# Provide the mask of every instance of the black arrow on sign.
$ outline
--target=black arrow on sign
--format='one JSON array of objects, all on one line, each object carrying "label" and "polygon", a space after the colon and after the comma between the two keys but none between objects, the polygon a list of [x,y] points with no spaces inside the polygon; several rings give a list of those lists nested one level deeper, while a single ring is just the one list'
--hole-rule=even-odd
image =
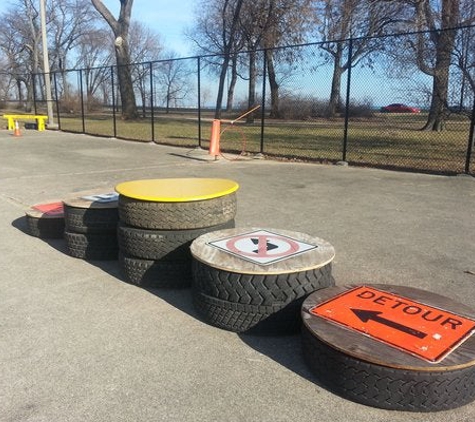
[{"label": "black arrow on sign", "polygon": [[[269,251],[278,248],[278,246],[271,243],[267,240],[266,241],[266,251]],[[259,239],[253,238],[251,238],[251,241],[255,244],[253,245],[258,245],[259,243]],[[257,253],[259,252],[259,249],[257,249],[252,252]]]},{"label": "black arrow on sign", "polygon": [[389,320],[383,317],[379,316],[382,312],[376,311],[365,310],[357,309],[350,309],[361,321],[366,323],[370,320],[374,321],[387,326],[416,337],[421,339],[426,338],[427,334],[418,330],[414,329],[398,323],[394,321]]}]

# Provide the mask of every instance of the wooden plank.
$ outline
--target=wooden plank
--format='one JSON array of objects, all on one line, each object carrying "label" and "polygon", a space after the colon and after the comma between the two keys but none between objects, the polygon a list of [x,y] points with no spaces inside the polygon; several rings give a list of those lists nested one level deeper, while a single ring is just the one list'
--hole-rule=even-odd
[{"label": "wooden plank", "polygon": [[[272,274],[291,273],[320,268],[328,264],[334,259],[335,253],[333,246],[328,242],[320,238],[303,233],[279,229],[243,228],[237,228],[211,232],[198,237],[192,244],[190,249],[194,258],[214,268],[237,273],[250,274]],[[246,251],[248,244],[251,249]],[[257,256],[257,260],[252,259]]]},{"label": "wooden plank", "polygon": [[114,191],[114,189],[101,188],[92,190],[79,192],[74,196],[64,199],[63,201],[65,205],[72,207],[89,209],[90,208],[96,209],[113,208],[118,208],[118,195]]},{"label": "wooden plank", "polygon": [[33,205],[30,209],[25,210],[25,214],[31,217],[36,218],[42,218],[51,219],[64,218],[63,203],[59,201],[52,202]]},{"label": "wooden plank", "polygon": [[[328,305],[328,312],[332,312],[331,307],[337,298],[343,297],[349,292],[361,286],[347,285],[320,290],[311,294],[302,305],[302,317],[304,323],[313,335],[337,350],[356,358],[384,366],[402,369],[427,371],[436,370],[452,370],[475,365],[475,336],[469,335],[459,345],[455,345],[444,358],[437,362],[431,362],[404,349],[404,345],[396,347],[371,336],[369,328],[366,334],[344,325],[339,322],[316,315],[315,307],[323,309]],[[367,300],[376,300],[381,307],[381,312],[378,316],[379,320],[385,323],[390,320],[394,329],[401,329],[397,325],[400,321],[386,317],[385,308],[390,307],[415,314],[413,321],[417,321],[417,307],[413,304],[400,305],[395,301],[391,302],[392,296],[409,299],[432,308],[455,315],[452,320],[444,320],[435,316],[427,319],[434,320],[433,324],[445,325],[442,329],[457,330],[463,325],[460,321],[466,318],[469,325],[471,320],[475,323],[475,311],[468,307],[443,296],[430,292],[405,286],[367,285],[387,293],[387,299],[379,299],[375,297]],[[429,324],[426,319],[424,329],[418,330],[420,326],[416,324],[410,327],[414,330],[427,331]]]}]

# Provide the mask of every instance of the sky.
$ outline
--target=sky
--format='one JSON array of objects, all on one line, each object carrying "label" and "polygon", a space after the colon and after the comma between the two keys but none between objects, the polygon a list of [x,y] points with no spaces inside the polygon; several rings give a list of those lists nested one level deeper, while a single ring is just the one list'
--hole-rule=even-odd
[{"label": "sky", "polygon": [[[166,47],[167,50],[173,50],[180,56],[185,56],[192,55],[191,44],[183,34],[185,28],[191,26],[193,22],[193,12],[196,4],[196,0],[134,0],[132,11],[132,19],[144,23],[151,29],[160,34],[162,42]],[[103,0],[103,2],[117,18],[120,7],[119,0]]]},{"label": "sky", "polygon": [[[160,35],[161,39],[167,50],[173,50],[180,56],[184,56],[193,55],[191,45],[183,34],[184,29],[193,24],[193,12],[196,4],[196,0],[134,0],[132,11],[132,19],[143,23]],[[117,18],[120,8],[120,0],[103,0],[103,2],[109,9]],[[5,0],[0,0],[0,13],[6,11],[11,3]],[[47,3],[55,0],[45,0]],[[39,0],[32,0],[37,2],[39,7]]]}]

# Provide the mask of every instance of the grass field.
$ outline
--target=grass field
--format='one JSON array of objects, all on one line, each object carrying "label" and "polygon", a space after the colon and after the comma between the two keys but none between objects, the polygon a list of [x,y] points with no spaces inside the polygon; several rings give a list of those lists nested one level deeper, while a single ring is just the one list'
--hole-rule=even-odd
[{"label": "grass field", "polygon": [[[447,130],[439,133],[421,131],[427,116],[423,114],[377,114],[373,118],[354,120],[350,120],[348,130],[346,161],[359,165],[407,169],[440,173],[459,173],[464,172],[469,133],[470,121],[464,116],[452,115],[447,124]],[[256,119],[252,125],[240,121],[232,126],[224,117],[221,126],[220,148],[224,152],[242,152],[255,153],[262,152],[269,156],[289,159],[321,162],[343,160],[344,124],[343,119],[327,120],[297,121],[265,120],[263,147],[261,152],[261,119]],[[160,143],[193,148],[200,145],[199,126],[196,114],[160,114],[155,117],[153,139],[151,119],[143,119],[136,121],[124,121],[116,119],[116,137],[138,141]],[[84,124],[80,117],[60,116],[61,130],[110,137],[114,137],[114,121],[112,116],[102,116],[94,115],[85,117]],[[212,120],[212,116],[206,116],[201,122],[201,146],[208,149]],[[475,152],[471,161],[470,172],[475,173]]]}]

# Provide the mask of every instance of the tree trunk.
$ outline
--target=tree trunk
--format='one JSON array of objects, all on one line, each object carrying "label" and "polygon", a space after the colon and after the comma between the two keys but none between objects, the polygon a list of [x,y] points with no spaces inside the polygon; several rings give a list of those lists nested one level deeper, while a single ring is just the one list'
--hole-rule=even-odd
[{"label": "tree trunk", "polygon": [[232,62],[231,69],[231,78],[228,90],[227,100],[226,111],[228,112],[232,111],[234,100],[234,94],[235,88],[237,81],[237,57],[238,56],[234,55],[231,61]]},{"label": "tree trunk", "polygon": [[270,88],[271,103],[270,118],[274,118],[277,119],[281,117],[279,107],[279,84],[277,83],[276,74],[273,57],[272,55],[272,51],[266,50],[265,55],[266,53],[267,69]]},{"label": "tree trunk", "polygon": [[341,100],[341,80],[343,72],[343,68],[339,65],[340,61],[335,58],[335,62],[333,72],[332,82],[331,89],[330,98],[327,111],[326,113],[327,117],[334,117],[338,114],[340,106]]},{"label": "tree trunk", "polygon": [[447,30],[441,32],[439,36],[439,41],[437,46],[436,63],[433,79],[433,85],[431,103],[427,121],[422,130],[433,131],[443,131],[445,128],[445,122],[447,114],[448,98],[449,76],[451,56],[455,39],[455,35],[456,31]]},{"label": "tree trunk", "polygon": [[119,87],[122,105],[122,119],[126,120],[131,119],[136,119],[138,115],[130,65],[130,58],[128,44],[128,34],[133,0],[120,0],[121,5],[119,15],[117,21],[107,7],[103,4],[102,0],[91,0],[93,5],[106,21],[114,33],[115,39],[115,51],[117,66],[118,83]]},{"label": "tree trunk", "polygon": [[[457,30],[450,29],[456,27],[459,21],[459,0],[442,0],[441,21],[441,30],[435,36],[436,61],[433,70],[433,87],[431,103],[427,121],[422,130],[440,131],[444,130],[448,104],[448,97],[449,77],[451,58],[454,48]],[[425,7],[426,19],[431,20],[431,9]]]},{"label": "tree trunk", "polygon": [[221,113],[224,90],[225,81],[230,58],[229,59],[229,54],[226,54],[223,59],[223,64],[222,62],[221,69],[219,79],[218,90],[217,94],[215,114],[214,119],[221,119]]},{"label": "tree trunk", "polygon": [[[122,120],[136,119],[138,116],[135,94],[132,79],[130,62],[127,42],[124,38],[119,36],[116,40],[115,49],[117,64],[117,69],[120,93],[122,105]],[[123,39],[120,44],[119,39]]]},{"label": "tree trunk", "polygon": [[439,132],[445,130],[445,122],[447,111],[447,102],[448,80],[448,70],[437,69],[433,78],[433,83],[431,103],[427,121],[422,130]]}]

